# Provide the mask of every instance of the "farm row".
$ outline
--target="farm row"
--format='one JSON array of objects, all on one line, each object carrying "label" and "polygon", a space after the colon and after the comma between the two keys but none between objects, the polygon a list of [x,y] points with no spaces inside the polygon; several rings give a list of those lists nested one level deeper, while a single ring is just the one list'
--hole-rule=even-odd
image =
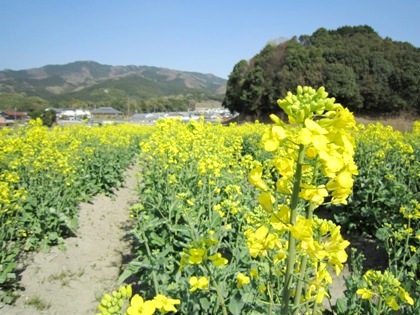
[{"label": "farm row", "polygon": [[[121,314],[128,307],[127,314],[148,314],[174,312],[187,314],[322,314],[330,296],[329,288],[335,275],[339,275],[350,255],[352,273],[346,280],[345,296],[329,307],[334,314],[413,314],[419,312],[419,272],[418,268],[419,246],[420,124],[416,123],[411,133],[402,134],[380,124],[356,127],[353,115],[327,97],[322,89],[317,91],[306,89],[297,89],[297,95],[290,95],[278,103],[288,115],[291,123],[286,125],[273,115],[274,125],[268,126],[259,123],[225,127],[198,122],[186,124],[171,120],[158,122],[153,135],[142,143],[140,162],[143,180],[138,202],[130,209],[135,225],[132,234],[136,238],[135,257],[121,276],[120,283],[136,278],[129,288],[134,295],[132,299],[118,291],[105,295],[99,306],[101,314]],[[377,238],[388,256],[386,269],[362,270],[363,254],[355,252],[343,232],[368,238]],[[329,213],[330,220],[318,217],[318,213]]]},{"label": "farm row", "polygon": [[128,165],[133,162],[138,152],[138,144],[152,128],[133,125],[108,126],[91,128],[81,125],[49,129],[43,126],[40,120],[30,121],[28,126],[17,129],[4,128],[0,130],[0,302],[12,302],[14,298],[12,292],[17,286],[17,271],[19,254],[26,251],[47,250],[53,245],[63,246],[63,238],[73,234],[77,230],[78,204],[83,201],[88,201],[91,197],[100,192],[110,193],[112,188],[118,186],[124,178],[124,172]]},{"label": "farm row", "polygon": [[[222,126],[199,121],[160,120],[155,127],[125,125],[88,128],[80,126],[48,129],[33,121],[30,126],[16,130],[2,129],[0,141],[1,194],[0,207],[0,295],[3,300],[12,299],[9,294],[15,286],[16,259],[21,251],[43,248],[58,244],[77,229],[77,204],[101,191],[107,191],[120,184],[126,167],[138,156],[142,177],[138,202],[130,208],[133,224],[132,235],[136,240],[133,250],[134,257],[120,277],[121,288],[103,296],[98,306],[101,314],[146,314],[178,312],[182,314],[321,314],[330,294],[329,290],[334,274],[339,275],[350,257],[352,272],[346,281],[345,296],[330,308],[336,314],[413,314],[419,311],[419,282],[420,154],[420,122],[415,123],[412,132],[403,134],[382,125],[357,126],[351,113],[328,97],[324,89],[298,88],[296,94],[290,94],[278,104],[288,114],[290,125],[273,116],[273,125],[253,124]],[[350,233],[378,239],[388,256],[386,270],[361,270],[362,255],[351,250],[352,244],[345,237]]]}]

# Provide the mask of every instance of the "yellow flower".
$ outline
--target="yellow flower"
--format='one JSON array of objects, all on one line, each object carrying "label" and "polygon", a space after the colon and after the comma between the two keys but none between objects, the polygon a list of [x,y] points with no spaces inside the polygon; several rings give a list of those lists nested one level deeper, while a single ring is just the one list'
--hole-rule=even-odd
[{"label": "yellow flower", "polygon": [[287,136],[286,132],[284,128],[280,126],[273,126],[272,128],[267,130],[263,135],[262,140],[263,145],[265,150],[269,152],[273,152],[275,151],[279,148],[281,141],[287,137]]},{"label": "yellow flower", "polygon": [[294,238],[301,240],[307,241],[311,241],[313,236],[312,224],[312,220],[311,219],[307,219],[303,217],[299,217],[296,224],[295,225],[290,227],[289,229],[291,232]]},{"label": "yellow flower", "polygon": [[407,292],[402,288],[400,288],[400,291],[399,296],[401,300],[405,301],[410,305],[414,305],[414,301],[411,297],[408,292]]},{"label": "yellow flower", "polygon": [[248,229],[245,233],[247,240],[247,244],[250,254],[254,258],[259,255],[263,256],[266,255],[267,249],[273,249],[276,247],[281,247],[280,241],[277,235],[270,233],[268,227],[263,225],[256,230]]},{"label": "yellow flower", "polygon": [[287,195],[291,195],[292,193],[292,184],[290,180],[285,177],[283,177],[276,182],[276,187],[277,191],[283,194]]},{"label": "yellow flower", "polygon": [[350,172],[346,171],[343,171],[339,173],[336,178],[338,184],[341,188],[345,188],[349,189],[353,187],[353,183],[354,181]]},{"label": "yellow flower", "polygon": [[273,205],[275,201],[275,199],[270,192],[263,192],[259,195],[258,200],[258,201],[264,210],[270,213],[273,211]]},{"label": "yellow flower", "polygon": [[209,281],[207,277],[203,276],[204,277],[197,278],[196,276],[192,276],[189,280],[189,281],[191,287],[189,291],[192,292],[196,291],[197,289],[202,290],[207,290],[209,285]]},{"label": "yellow flower", "polygon": [[266,292],[267,288],[266,285],[262,284],[260,284],[259,286],[258,284],[258,289],[259,293],[264,294],[262,293]]},{"label": "yellow flower", "polygon": [[239,273],[236,278],[237,280],[237,288],[241,288],[245,285],[250,283],[250,278],[242,273]]},{"label": "yellow flower", "polygon": [[220,254],[221,253],[217,253],[213,255],[208,257],[208,259],[212,261],[215,266],[218,267],[226,265],[228,262],[229,261]]},{"label": "yellow flower", "polygon": [[199,264],[201,263],[206,252],[206,250],[201,248],[197,249],[195,248],[191,248],[189,251],[189,258],[188,260],[190,264]]},{"label": "yellow flower", "polygon": [[360,295],[362,299],[370,299],[374,296],[374,292],[366,288],[361,288],[356,291],[356,294]]},{"label": "yellow flower", "polygon": [[157,309],[163,314],[165,314],[171,312],[175,312],[177,311],[174,305],[179,305],[181,300],[177,299],[172,299],[168,298],[164,295],[158,294],[153,300],[154,303],[156,308]]},{"label": "yellow flower", "polygon": [[295,170],[295,161],[292,159],[284,157],[281,157],[277,156],[272,160],[272,164],[282,176],[288,179],[289,179],[293,178]]},{"label": "yellow flower", "polygon": [[130,305],[126,311],[128,315],[153,315],[156,309],[155,304],[153,301],[144,301],[142,297],[137,294],[135,294],[131,300]]},{"label": "yellow flower", "polygon": [[258,278],[258,269],[256,268],[252,268],[250,272],[251,277],[252,277],[256,279]]},{"label": "yellow flower", "polygon": [[319,206],[320,205],[324,202],[324,198],[328,196],[328,192],[324,185],[315,186],[309,185],[303,185],[302,183],[302,188],[300,194],[299,192],[299,197],[308,201],[309,201],[315,205]]},{"label": "yellow flower", "polygon": [[285,205],[281,205],[278,211],[272,213],[271,217],[270,218],[270,222],[274,229],[280,232],[288,230],[287,229],[287,225],[290,221],[290,212],[291,212],[289,207]]},{"label": "yellow flower", "polygon": [[261,166],[259,166],[250,171],[249,176],[249,180],[251,184],[262,190],[268,190],[268,186],[266,184],[262,179],[262,175],[263,171]]}]

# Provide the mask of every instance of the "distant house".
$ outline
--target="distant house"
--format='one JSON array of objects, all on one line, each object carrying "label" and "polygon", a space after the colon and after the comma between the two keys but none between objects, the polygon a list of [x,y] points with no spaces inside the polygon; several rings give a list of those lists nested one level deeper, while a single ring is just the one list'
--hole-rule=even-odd
[{"label": "distant house", "polygon": [[80,120],[86,118],[90,119],[91,117],[91,112],[87,110],[79,109],[59,108],[49,108],[46,110],[54,110],[58,119],[69,120]]},{"label": "distant house", "polygon": [[15,123],[14,122],[10,120],[5,120],[7,119],[1,116],[0,117],[0,127],[11,126]]},{"label": "distant house", "polygon": [[5,118],[7,120],[28,120],[29,118],[29,117],[26,113],[22,112],[12,111],[8,111],[6,112],[0,112],[0,116]]},{"label": "distant house", "polygon": [[93,109],[91,112],[92,115],[97,116],[120,116],[124,113],[111,107],[100,107],[96,109]]}]

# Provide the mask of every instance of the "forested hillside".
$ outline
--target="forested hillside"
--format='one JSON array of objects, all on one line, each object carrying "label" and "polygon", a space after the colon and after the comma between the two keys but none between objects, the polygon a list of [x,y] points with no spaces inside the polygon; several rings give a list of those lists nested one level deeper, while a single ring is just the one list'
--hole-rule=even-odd
[{"label": "forested hillside", "polygon": [[314,87],[325,86],[326,90],[341,103],[355,113],[374,114],[397,114],[403,112],[420,113],[419,97],[420,93],[420,49],[406,42],[398,42],[388,38],[383,39],[370,26],[345,26],[335,30],[319,29],[311,35],[302,35],[277,45],[269,43],[255,56],[249,61],[241,60],[234,67],[229,77],[223,106],[230,110],[245,114],[253,114],[258,116],[280,110],[275,102],[289,91],[295,91],[297,85],[308,85]]},{"label": "forested hillside", "polygon": [[111,106],[124,112],[129,110],[133,112],[171,110],[185,110],[197,102],[205,100],[223,100],[226,84],[226,80],[210,74],[173,70],[164,68],[145,66],[113,66],[100,64],[92,61],[78,61],[64,65],[49,65],[40,68],[16,71],[10,70],[0,71],[0,110],[12,110],[27,111],[52,107],[79,108],[89,109],[102,106]]}]

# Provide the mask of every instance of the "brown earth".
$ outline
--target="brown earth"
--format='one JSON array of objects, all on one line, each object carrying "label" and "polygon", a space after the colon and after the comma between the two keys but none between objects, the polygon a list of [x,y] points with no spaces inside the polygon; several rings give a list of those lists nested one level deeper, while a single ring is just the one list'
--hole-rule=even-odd
[{"label": "brown earth", "polygon": [[128,208],[136,199],[136,192],[137,182],[136,175],[138,171],[137,167],[132,167],[127,172],[127,177],[123,187],[115,191],[113,198],[102,195],[96,196],[91,203],[84,203],[80,205],[79,228],[76,236],[65,240],[65,250],[63,251],[55,247],[48,253],[36,253],[30,256],[25,263],[26,268],[22,271],[20,284],[23,291],[17,292],[20,296],[14,305],[0,305],[0,315],[47,315],[64,314],[91,315],[96,313],[98,302],[104,293],[111,291],[117,287],[117,282],[124,259],[130,254],[130,243],[127,236],[130,222]]},{"label": "brown earth", "polygon": [[[76,236],[65,240],[66,250],[63,251],[54,246],[49,253],[34,253],[25,262],[26,267],[21,275],[21,291],[17,292],[20,296],[13,306],[0,304],[0,315],[56,315],[61,314],[92,315],[96,313],[98,302],[103,294],[117,288],[117,281],[124,263],[130,255],[131,244],[129,235],[130,221],[128,207],[137,200],[136,189],[138,185],[138,167],[132,167],[127,172],[127,176],[123,187],[115,191],[113,198],[102,195],[95,197],[91,203],[84,203],[80,205],[79,221],[79,228]],[[364,252],[372,263],[372,258],[377,258],[372,266],[363,266],[369,268],[380,266],[384,258],[383,254],[376,251],[374,244],[363,239],[353,239],[347,235],[353,246]],[[339,277],[334,277],[334,281],[330,288],[331,298],[331,303],[335,304],[336,299],[344,296],[344,277],[350,274],[347,266]],[[324,307],[329,308],[329,302],[325,300]]]}]

